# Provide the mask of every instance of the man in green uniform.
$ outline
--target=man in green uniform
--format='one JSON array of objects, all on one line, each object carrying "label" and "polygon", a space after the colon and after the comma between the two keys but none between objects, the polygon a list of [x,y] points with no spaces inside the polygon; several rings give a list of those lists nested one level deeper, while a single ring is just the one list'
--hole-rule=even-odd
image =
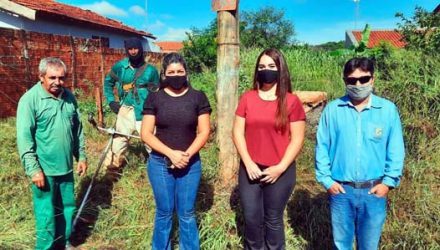
[{"label": "man in green uniform", "polygon": [[[142,116],[143,104],[149,93],[153,89],[158,87],[159,77],[158,73],[155,67],[146,63],[144,58],[142,42],[137,38],[131,38],[125,41],[125,48],[127,57],[114,64],[110,72],[106,77],[104,83],[104,96],[112,111],[117,114],[116,131],[126,134],[133,134],[136,130],[140,135],[140,131]],[[103,165],[111,169],[119,169],[125,162],[125,153],[127,149],[129,138],[121,136],[116,136],[113,141],[111,150],[107,155]],[[116,98],[113,91],[114,88],[117,88],[118,100]]]},{"label": "man in green uniform", "polygon": [[17,144],[21,160],[27,176],[31,177],[34,210],[36,221],[36,249],[53,249],[59,246],[70,246],[70,237],[72,230],[72,219],[75,208],[73,166],[73,156],[78,161],[77,172],[80,176],[84,175],[87,169],[84,137],[76,100],[72,93],[67,89],[63,87],[66,76],[66,65],[58,58],[49,57],[41,60],[39,66],[40,81],[22,96],[18,104],[17,117]]}]

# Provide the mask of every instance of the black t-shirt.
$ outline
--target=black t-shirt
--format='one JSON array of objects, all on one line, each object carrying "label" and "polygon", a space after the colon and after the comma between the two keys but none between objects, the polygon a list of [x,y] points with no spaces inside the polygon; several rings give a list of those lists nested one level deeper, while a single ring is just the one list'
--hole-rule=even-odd
[{"label": "black t-shirt", "polygon": [[176,97],[171,96],[162,89],[157,92],[149,94],[144,104],[143,113],[145,115],[155,115],[156,134],[155,134],[160,141],[172,149],[184,151],[188,149],[196,137],[198,121],[198,116],[212,111],[208,100],[206,96],[203,92],[194,89],[190,87],[184,95]]}]

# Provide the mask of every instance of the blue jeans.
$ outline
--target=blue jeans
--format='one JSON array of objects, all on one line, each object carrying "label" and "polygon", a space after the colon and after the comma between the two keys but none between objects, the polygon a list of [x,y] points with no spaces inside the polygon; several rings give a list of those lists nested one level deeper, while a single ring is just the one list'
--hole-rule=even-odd
[{"label": "blue jeans", "polygon": [[200,248],[198,231],[195,214],[195,202],[200,181],[201,175],[201,162],[198,154],[192,157],[187,167],[183,169],[173,169],[167,168],[165,157],[153,152],[150,156],[147,170],[150,182],[153,190],[156,206],[155,222],[152,243],[152,249],[157,250],[171,249],[171,239],[172,219],[175,207],[179,222],[179,250],[196,250]]},{"label": "blue jeans", "polygon": [[378,197],[374,194],[368,194],[369,188],[357,189],[348,185],[342,185],[346,192],[330,196],[330,207],[333,237],[334,249],[345,250],[352,250],[354,236],[356,240],[357,249],[362,250],[370,250],[377,249],[379,242],[383,225],[386,217],[386,197]]}]

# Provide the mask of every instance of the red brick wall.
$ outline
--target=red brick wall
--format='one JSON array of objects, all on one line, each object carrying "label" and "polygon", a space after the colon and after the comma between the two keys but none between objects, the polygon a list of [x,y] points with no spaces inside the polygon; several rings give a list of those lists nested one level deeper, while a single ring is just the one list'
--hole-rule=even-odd
[{"label": "red brick wall", "polygon": [[[59,57],[66,63],[68,71],[68,78],[66,85],[73,90],[81,89],[86,95],[92,95],[93,86],[98,86],[102,87],[103,78],[115,62],[121,59],[125,56],[124,50],[101,47],[100,39],[89,39],[32,32],[0,28],[0,77],[1,81],[0,94],[0,118],[4,118],[10,116],[15,116],[17,104],[21,95],[38,81],[38,65],[40,60],[45,57],[52,56]],[[158,65],[161,59],[161,54],[148,52],[146,56],[150,63]]]}]

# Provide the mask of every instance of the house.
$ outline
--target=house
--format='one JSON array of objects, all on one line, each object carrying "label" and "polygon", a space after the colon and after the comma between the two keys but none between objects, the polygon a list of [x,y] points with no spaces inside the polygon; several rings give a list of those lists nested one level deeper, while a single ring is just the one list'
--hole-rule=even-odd
[{"label": "house", "polygon": [[168,41],[162,41],[158,42],[155,42],[155,43],[159,48],[160,46],[160,52],[165,53],[175,52],[179,52],[184,46],[182,42]]},{"label": "house", "polygon": [[[400,33],[394,30],[371,30],[369,41],[366,48],[372,48],[379,45],[381,41],[385,41],[390,43],[393,46],[397,48],[403,48],[406,44],[402,41],[402,37]],[[345,34],[345,47],[350,48],[348,47],[357,46],[361,40],[362,36],[362,30],[348,30]]]},{"label": "house", "polygon": [[145,31],[137,30],[118,21],[104,17],[94,12],[65,4],[59,3],[53,0],[0,0],[0,27],[6,28],[52,34],[86,38],[101,38],[105,45],[111,48],[124,48],[124,40],[130,37],[137,37],[142,39],[146,51],[151,51],[150,43],[148,39],[156,39],[153,35]]},{"label": "house", "polygon": [[440,14],[440,3],[433,11],[434,14]]}]

